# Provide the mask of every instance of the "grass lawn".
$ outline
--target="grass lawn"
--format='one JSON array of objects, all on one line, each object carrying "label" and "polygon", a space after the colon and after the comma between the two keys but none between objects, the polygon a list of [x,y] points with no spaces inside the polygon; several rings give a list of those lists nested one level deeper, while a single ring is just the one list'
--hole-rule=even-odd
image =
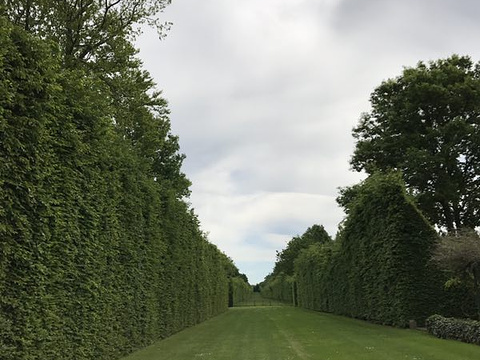
[{"label": "grass lawn", "polygon": [[302,359],[325,360],[455,360],[480,360],[480,346],[438,339],[420,331],[394,328],[375,325],[360,321],[328,314],[314,312],[288,306],[266,306],[264,307],[244,307],[234,308],[223,314],[132,354],[122,360],[193,360],[197,359],[234,360],[291,360]]}]

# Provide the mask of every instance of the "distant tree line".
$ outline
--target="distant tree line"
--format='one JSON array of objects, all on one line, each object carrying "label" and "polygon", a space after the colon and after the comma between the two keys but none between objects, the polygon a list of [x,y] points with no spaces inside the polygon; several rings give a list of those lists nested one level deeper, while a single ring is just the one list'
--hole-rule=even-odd
[{"label": "distant tree line", "polygon": [[148,22],[168,1],[44,1],[5,1],[0,8],[0,358],[7,360],[28,359],[115,359],[228,309],[229,283],[244,286],[245,279],[230,259],[209,242],[187,200],[190,183],[180,169],[184,157],[179,151],[178,139],[171,134],[166,101],[158,93],[149,74],[143,70],[132,43],[135,23]]},{"label": "distant tree line", "polygon": [[372,110],[362,116],[360,123],[353,131],[357,144],[351,163],[355,170],[368,172],[368,178],[360,184],[341,189],[337,200],[347,215],[333,241],[326,235],[313,242],[295,236],[278,255],[274,270],[260,286],[264,295],[316,310],[331,312],[391,325],[406,326],[412,319],[422,324],[431,314],[462,317],[480,317],[480,238],[474,228],[479,226],[480,132],[480,64],[474,65],[470,58],[455,56],[405,69],[402,76],[384,82],[371,95]]},{"label": "distant tree line", "polygon": [[331,242],[331,238],[322,225],[313,225],[307,229],[303,235],[293,237],[289,242],[287,247],[283,250],[277,253],[275,266],[273,272],[267,276],[263,282],[259,284],[260,291],[264,297],[275,299],[286,303],[295,304],[297,300],[295,276],[295,261],[302,251],[315,244],[323,244]]}]

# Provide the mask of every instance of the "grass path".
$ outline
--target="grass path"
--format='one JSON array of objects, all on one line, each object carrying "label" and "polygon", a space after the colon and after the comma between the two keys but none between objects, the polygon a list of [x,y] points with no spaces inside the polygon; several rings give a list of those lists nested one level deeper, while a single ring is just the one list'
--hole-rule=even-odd
[{"label": "grass path", "polygon": [[226,313],[194,327],[190,328],[127,357],[122,360],[194,360],[198,359],[223,360],[364,360],[480,360],[480,346],[471,345],[453,341],[441,340],[419,331],[393,328],[375,325],[347,318],[304,310],[286,306],[274,306],[272,307],[255,307],[233,308]]}]

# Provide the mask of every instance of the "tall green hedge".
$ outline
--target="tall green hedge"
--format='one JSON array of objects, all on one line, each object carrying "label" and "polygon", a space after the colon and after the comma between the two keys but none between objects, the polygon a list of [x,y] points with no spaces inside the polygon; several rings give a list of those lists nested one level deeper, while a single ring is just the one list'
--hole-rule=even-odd
[{"label": "tall green hedge", "polygon": [[250,300],[253,293],[252,287],[246,282],[244,278],[239,276],[230,278],[230,299],[229,306],[231,307],[241,303]]},{"label": "tall green hedge", "polygon": [[292,304],[297,306],[297,285],[295,279],[295,262],[299,255],[311,246],[331,243],[332,239],[322,225],[315,224],[310,227],[300,236],[293,237],[288,243],[285,249],[277,253],[277,258],[273,272],[267,276],[260,285],[262,296],[268,298]]},{"label": "tall green hedge", "polygon": [[291,304],[295,304],[295,277],[287,275],[282,272],[278,274],[273,274],[267,277],[265,281],[260,284],[260,290],[262,297],[275,300],[286,303]]},{"label": "tall green hedge", "polygon": [[335,250],[335,244],[316,244],[307,249],[302,252],[297,259],[296,264],[297,294],[298,305],[302,307],[315,310],[330,311],[329,301],[332,300],[325,294],[330,294],[334,287],[341,285],[332,282],[331,274]]},{"label": "tall green hedge", "polygon": [[[145,132],[162,126],[168,130],[168,119],[156,118],[147,111],[137,112],[143,123],[141,138],[130,139],[116,127],[108,89],[95,75],[79,69],[64,69],[55,48],[16,28],[0,17],[0,340],[0,357],[5,360],[62,359],[114,359],[226,310],[228,301],[229,270],[233,265],[229,259],[207,240],[199,228],[198,220],[180,195],[185,179],[172,171],[172,163],[182,157],[162,158],[162,154],[176,152],[170,135],[165,132],[165,139],[146,143],[159,134],[147,136]],[[161,147],[147,150],[149,143]],[[148,152],[159,155],[152,159]]]},{"label": "tall green hedge", "polygon": [[320,245],[310,248],[299,256],[296,263],[296,277],[298,285],[298,300],[300,305],[312,309],[337,313],[381,323],[402,326],[407,326],[409,319],[423,322],[425,318],[435,312],[439,284],[429,263],[431,252],[437,237],[436,233],[406,194],[400,177],[395,174],[384,175],[376,174],[371,176],[355,189],[355,194],[348,206],[348,216],[338,237],[334,244]]}]

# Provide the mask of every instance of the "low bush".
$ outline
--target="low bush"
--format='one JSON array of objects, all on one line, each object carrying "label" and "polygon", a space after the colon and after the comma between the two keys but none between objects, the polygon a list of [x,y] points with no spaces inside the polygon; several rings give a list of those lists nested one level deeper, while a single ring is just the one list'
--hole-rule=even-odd
[{"label": "low bush", "polygon": [[447,339],[457,340],[468,343],[480,345],[480,321],[466,319],[446,318],[440,315],[433,315],[426,319],[426,323],[427,331],[433,335],[440,338]]}]

